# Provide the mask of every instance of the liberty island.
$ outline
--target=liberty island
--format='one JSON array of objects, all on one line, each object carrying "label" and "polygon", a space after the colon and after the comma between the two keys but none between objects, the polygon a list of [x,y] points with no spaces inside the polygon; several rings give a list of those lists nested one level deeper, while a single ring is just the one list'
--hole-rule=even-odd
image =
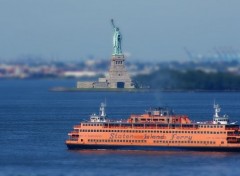
[{"label": "liberty island", "polygon": [[126,60],[123,53],[122,52],[121,41],[122,43],[122,36],[119,27],[116,27],[112,18],[111,23],[114,31],[113,36],[113,49],[111,61],[110,66],[110,68],[107,76],[102,78],[99,78],[98,81],[93,82],[87,81],[81,82],[83,81],[78,81],[77,84],[77,88],[81,89],[82,88],[122,88],[131,89],[135,88],[135,87],[125,67],[125,62]]}]

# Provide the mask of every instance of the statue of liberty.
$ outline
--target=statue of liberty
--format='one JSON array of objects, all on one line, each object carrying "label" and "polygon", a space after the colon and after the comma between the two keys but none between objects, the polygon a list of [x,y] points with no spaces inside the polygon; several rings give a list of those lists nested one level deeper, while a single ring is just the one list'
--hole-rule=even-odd
[{"label": "statue of liberty", "polygon": [[113,40],[113,55],[122,55],[121,44],[122,37],[120,32],[119,28],[114,25],[114,21],[115,20],[111,19],[111,22],[114,29]]}]

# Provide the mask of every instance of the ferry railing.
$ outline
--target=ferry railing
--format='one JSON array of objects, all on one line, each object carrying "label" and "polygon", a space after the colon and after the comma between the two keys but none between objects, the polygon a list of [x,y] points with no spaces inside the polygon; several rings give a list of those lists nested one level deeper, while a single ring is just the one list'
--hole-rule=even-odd
[{"label": "ferry railing", "polygon": [[74,128],[81,128],[81,125],[74,125]]},{"label": "ferry railing", "polygon": [[68,134],[78,134],[80,132],[76,131],[72,131]]},{"label": "ferry railing", "polygon": [[178,129],[191,130],[195,130],[199,128],[199,126],[197,125],[188,125],[176,123],[177,124],[164,124],[156,123],[158,124],[148,123],[138,123],[140,124],[134,123],[130,123],[126,122],[124,125],[121,121],[121,123],[115,123],[117,124],[111,123],[105,123],[103,126],[103,128],[109,128],[114,129],[118,128],[125,129]]},{"label": "ferry railing", "polygon": [[227,133],[227,136],[240,136],[240,133]]},{"label": "ferry railing", "polygon": [[239,130],[239,125],[226,125],[225,128],[225,130]]},{"label": "ferry railing", "polygon": [[239,128],[237,127],[232,127],[234,128],[228,127],[224,128],[227,130],[239,130]]},{"label": "ferry railing", "polygon": [[240,142],[236,139],[227,139],[227,143],[238,143]]},{"label": "ferry railing", "polygon": [[66,141],[78,141],[78,138],[75,138],[71,137]]}]

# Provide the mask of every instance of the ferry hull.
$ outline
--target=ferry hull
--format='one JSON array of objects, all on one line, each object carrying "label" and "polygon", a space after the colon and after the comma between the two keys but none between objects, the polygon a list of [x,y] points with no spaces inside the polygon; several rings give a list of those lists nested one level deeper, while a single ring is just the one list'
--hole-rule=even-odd
[{"label": "ferry hull", "polygon": [[196,147],[178,146],[145,146],[127,145],[102,145],[76,144],[67,144],[68,149],[71,150],[84,150],[88,149],[95,150],[101,149],[120,150],[136,150],[155,151],[197,151],[204,151],[229,152],[240,152],[240,147]]}]

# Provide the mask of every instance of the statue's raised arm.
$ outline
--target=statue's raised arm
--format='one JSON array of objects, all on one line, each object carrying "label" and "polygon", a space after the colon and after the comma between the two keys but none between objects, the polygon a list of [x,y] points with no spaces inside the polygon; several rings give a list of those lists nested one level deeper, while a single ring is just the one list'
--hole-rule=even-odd
[{"label": "statue's raised arm", "polygon": [[121,55],[122,53],[121,46],[121,42],[122,38],[119,28],[115,26],[114,21],[115,20],[111,19],[111,23],[114,29],[113,40],[113,55]]}]

